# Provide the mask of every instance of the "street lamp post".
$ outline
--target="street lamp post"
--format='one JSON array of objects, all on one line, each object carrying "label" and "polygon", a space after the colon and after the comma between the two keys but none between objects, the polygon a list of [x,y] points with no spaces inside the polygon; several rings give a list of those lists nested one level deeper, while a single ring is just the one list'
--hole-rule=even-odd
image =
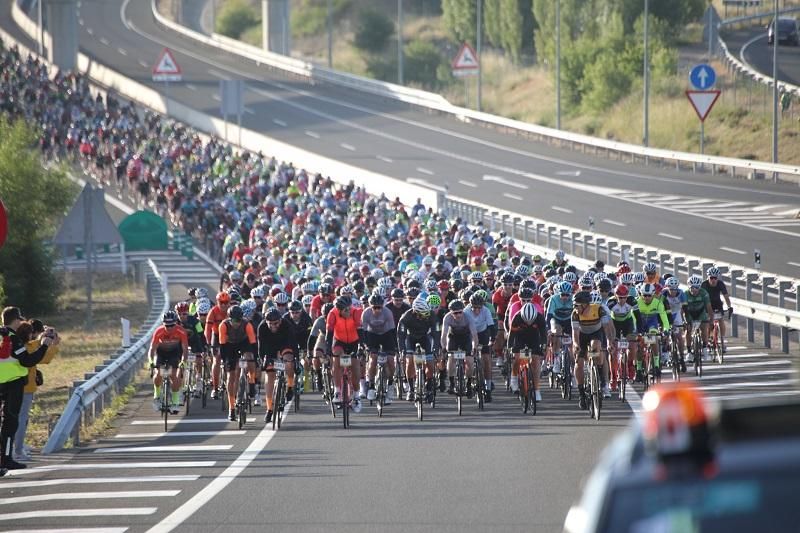
[{"label": "street lamp post", "polygon": [[643,146],[647,147],[649,144],[649,66],[648,41],[649,37],[648,33],[649,5],[649,0],[644,0],[644,39],[643,52],[644,52],[643,65]]},{"label": "street lamp post", "polygon": [[327,0],[327,15],[326,19],[327,35],[327,62],[328,68],[332,68],[332,49],[333,45],[332,26],[332,0]]},{"label": "street lamp post", "polygon": [[[778,49],[779,45],[778,34],[778,28],[779,4],[778,0],[774,0],[773,38],[773,98],[772,121],[772,162],[777,164],[779,159],[778,154],[778,123],[779,119],[778,112],[778,101],[779,97],[778,84]],[[773,180],[777,182],[778,176],[778,172],[773,172]]]},{"label": "street lamp post", "polygon": [[482,0],[477,0],[477,11],[476,46],[479,66],[477,76],[477,104],[476,108],[479,112],[481,111],[482,91],[482,58],[481,54],[482,42]]},{"label": "street lamp post", "polygon": [[560,81],[560,29],[561,25],[560,20],[560,6],[561,0],[556,0],[556,129],[561,130],[561,104]]},{"label": "street lamp post", "polygon": [[403,0],[397,0],[397,43],[398,65],[398,85],[404,85],[404,62],[403,39],[402,29],[403,27]]}]

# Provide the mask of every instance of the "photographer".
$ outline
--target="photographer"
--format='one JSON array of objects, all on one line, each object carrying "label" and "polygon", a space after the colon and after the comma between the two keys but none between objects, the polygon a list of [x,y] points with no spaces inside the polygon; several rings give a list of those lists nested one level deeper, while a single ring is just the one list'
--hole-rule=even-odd
[{"label": "photographer", "polygon": [[0,402],[3,406],[0,428],[0,476],[4,475],[8,470],[21,469],[27,466],[12,459],[13,441],[18,426],[19,416],[29,369],[42,361],[50,345],[55,342],[54,338],[46,336],[42,338],[40,347],[33,353],[28,352],[24,343],[16,336],[16,331],[25,320],[18,307],[6,307],[2,312],[2,322],[3,326],[0,330]]}]

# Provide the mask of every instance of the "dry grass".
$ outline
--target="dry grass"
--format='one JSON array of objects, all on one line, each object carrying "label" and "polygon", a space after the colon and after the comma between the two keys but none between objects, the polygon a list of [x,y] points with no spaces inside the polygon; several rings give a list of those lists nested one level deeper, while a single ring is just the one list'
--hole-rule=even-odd
[{"label": "dry grass", "polygon": [[135,286],[130,276],[125,277],[120,274],[99,273],[94,275],[93,306],[93,331],[85,330],[86,298],[86,276],[82,273],[67,275],[65,282],[66,289],[58,303],[58,311],[52,315],[40,317],[45,323],[54,327],[58,330],[62,339],[59,356],[41,369],[45,377],[45,384],[36,392],[26,441],[30,446],[39,447],[45,443],[48,436],[48,422],[60,415],[68,399],[68,390],[74,380],[81,379],[86,372],[90,372],[120,346],[121,336],[120,317],[130,319],[132,331],[136,331],[149,312],[145,288]]}]

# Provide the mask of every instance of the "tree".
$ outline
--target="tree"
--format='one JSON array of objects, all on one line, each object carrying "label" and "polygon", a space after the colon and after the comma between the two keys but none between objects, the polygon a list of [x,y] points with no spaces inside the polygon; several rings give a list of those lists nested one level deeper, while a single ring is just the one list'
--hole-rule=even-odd
[{"label": "tree", "polygon": [[374,9],[369,8],[362,10],[359,14],[354,39],[354,45],[361,50],[372,53],[381,51],[385,49],[389,40],[395,31],[394,23],[388,16],[381,12]]},{"label": "tree", "polygon": [[260,19],[259,13],[251,6],[247,4],[242,0],[228,0],[220,10],[216,20],[216,26],[215,31],[221,34],[238,40],[244,32],[251,27],[259,23]]},{"label": "tree", "polygon": [[0,251],[0,271],[4,275],[3,290],[8,304],[22,306],[32,314],[41,314],[54,309],[60,287],[58,279],[52,271],[53,260],[51,252],[44,242],[52,238],[57,224],[62,218],[75,197],[75,188],[62,171],[44,169],[34,148],[36,139],[35,132],[21,121],[10,123],[4,118],[0,118],[0,195],[8,211],[9,232],[7,241]]},{"label": "tree", "polygon": [[475,43],[476,31],[476,10],[477,8],[475,0],[442,0],[442,5],[443,19],[445,27],[454,40],[458,42],[466,41],[471,43]]},{"label": "tree", "polygon": [[487,38],[491,44],[502,49],[508,53],[513,61],[518,62],[524,47],[531,48],[533,41],[533,13],[531,7],[531,0],[493,0],[484,3],[484,25]]},{"label": "tree", "polygon": [[439,67],[443,62],[443,58],[434,45],[430,42],[419,40],[415,40],[405,46],[406,81],[419,84],[426,88],[431,89],[436,88],[438,82],[437,75]]}]

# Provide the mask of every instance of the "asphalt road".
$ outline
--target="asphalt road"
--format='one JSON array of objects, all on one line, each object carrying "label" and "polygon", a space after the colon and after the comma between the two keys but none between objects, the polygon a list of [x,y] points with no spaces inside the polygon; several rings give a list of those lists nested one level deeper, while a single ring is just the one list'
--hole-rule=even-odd
[{"label": "asphalt road", "polygon": [[[725,34],[725,39],[732,54],[762,74],[771,77],[773,72],[773,47],[767,44],[767,29],[750,29]],[[795,85],[800,85],[800,47],[781,43],[779,47],[778,70],[778,79]]]},{"label": "asphalt road", "polygon": [[169,96],[208,113],[218,115],[218,80],[225,78],[247,79],[246,109],[242,125],[314,152],[404,180],[440,187],[447,185],[451,194],[557,223],[585,227],[589,216],[595,218],[597,231],[659,247],[718,259],[720,263],[750,264],[752,249],[761,249],[764,269],[794,278],[800,274],[799,249],[800,219],[793,218],[800,209],[800,194],[795,186],[735,180],[726,177],[684,173],[662,168],[632,165],[559,149],[500,132],[463,123],[447,117],[427,114],[399,103],[330,86],[313,86],[277,74],[246,60],[206,48],[156,26],[148,2],[98,1],[83,0],[79,12],[81,49],[97,61],[111,66],[135,79],[163,91],[163,84],[152,84],[149,71],[164,45],[172,48],[183,71],[183,83],[171,84]]}]

